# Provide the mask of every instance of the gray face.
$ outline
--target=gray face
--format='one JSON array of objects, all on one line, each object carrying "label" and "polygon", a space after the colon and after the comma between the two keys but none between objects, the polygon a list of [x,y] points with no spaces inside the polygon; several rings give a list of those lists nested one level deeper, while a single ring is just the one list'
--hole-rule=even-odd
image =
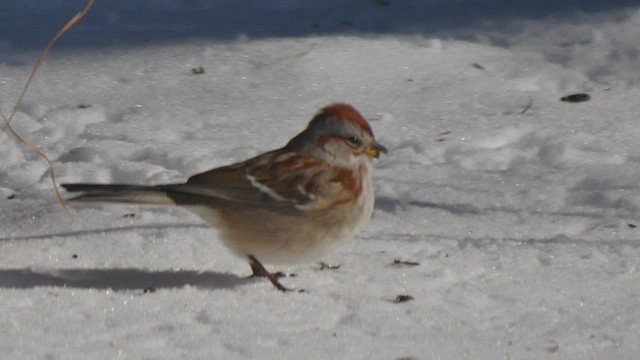
[{"label": "gray face", "polygon": [[381,152],[386,154],[386,149],[376,142],[369,124],[353,107],[347,104],[334,104],[322,109],[310,122],[307,128],[287,144],[286,148],[296,151],[302,151],[322,158],[337,166],[348,168],[371,164],[371,157],[378,157]]},{"label": "gray face", "polygon": [[304,132],[309,132],[310,142],[315,145],[316,151],[319,150],[329,155],[330,161],[335,165],[343,167],[355,167],[370,164],[372,157],[377,157],[380,151],[387,151],[377,143],[371,134],[356,123],[337,118],[328,117],[323,121],[319,121],[315,123]]}]

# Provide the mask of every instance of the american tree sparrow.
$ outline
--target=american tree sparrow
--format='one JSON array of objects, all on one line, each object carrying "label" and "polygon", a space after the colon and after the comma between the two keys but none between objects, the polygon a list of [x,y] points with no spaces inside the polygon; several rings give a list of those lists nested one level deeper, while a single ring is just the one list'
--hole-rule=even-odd
[{"label": "american tree sparrow", "polygon": [[358,111],[348,104],[333,104],[324,108],[312,118],[307,127],[282,148],[267,152],[245,161],[207,171],[190,177],[186,183],[153,186],[108,184],[62,184],[68,192],[82,192],[71,200],[90,202],[125,203],[181,206],[201,217],[204,221],[220,230],[223,242],[235,253],[248,259],[254,275],[267,277],[276,288],[282,291],[289,290],[279,283],[276,275],[267,271],[260,261],[278,264],[292,264],[316,261],[338,246],[353,238],[369,222],[374,206],[374,197],[372,179],[372,160],[388,150],[375,140],[371,127]]}]

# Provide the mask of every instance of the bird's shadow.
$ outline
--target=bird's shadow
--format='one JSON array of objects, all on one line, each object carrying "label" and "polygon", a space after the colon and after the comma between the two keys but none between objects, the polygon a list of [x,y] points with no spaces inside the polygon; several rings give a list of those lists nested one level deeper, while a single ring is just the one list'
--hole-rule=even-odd
[{"label": "bird's shadow", "polygon": [[[0,288],[11,288],[26,289],[38,287],[60,287],[90,289],[109,289],[119,291],[170,288],[178,288],[186,286],[207,289],[216,289],[231,288],[252,282],[251,279],[227,273],[188,271],[156,271],[132,268],[116,269],[40,269],[25,268],[21,269],[0,269]],[[33,240],[42,240],[49,239],[53,236],[60,237],[75,237],[89,235],[98,232],[118,232],[130,230],[138,230],[147,228],[157,229],[158,225],[138,225],[109,228],[97,230],[90,230],[51,234],[18,236],[7,238],[0,238],[0,241]],[[162,227],[201,227],[201,225],[186,224],[163,224]]]},{"label": "bird's shadow", "polygon": [[[230,273],[224,273],[208,271],[180,270],[174,270],[158,271],[134,268],[100,269],[48,268],[33,268],[28,267],[15,269],[0,269],[0,289],[4,288],[27,289],[39,287],[58,287],[88,289],[108,289],[116,291],[169,289],[189,286],[202,289],[229,289],[259,281],[254,277],[241,276]],[[165,223],[163,224],[131,225],[96,229],[40,234],[15,236],[0,238],[0,242],[7,241],[38,240],[47,240],[53,237],[62,238],[76,238],[80,236],[88,236],[98,233],[117,233],[125,231],[138,231],[147,229],[174,228],[207,228],[203,224]]]},{"label": "bird's shadow", "polygon": [[58,287],[88,289],[109,289],[117,291],[136,290],[153,290],[167,288],[179,288],[189,285],[197,288],[210,289],[218,289],[233,288],[237,286],[250,283],[252,279],[226,273],[187,271],[150,271],[130,268],[128,269],[53,269],[45,270],[23,269],[0,269],[0,288],[9,288],[26,289],[40,287]]}]

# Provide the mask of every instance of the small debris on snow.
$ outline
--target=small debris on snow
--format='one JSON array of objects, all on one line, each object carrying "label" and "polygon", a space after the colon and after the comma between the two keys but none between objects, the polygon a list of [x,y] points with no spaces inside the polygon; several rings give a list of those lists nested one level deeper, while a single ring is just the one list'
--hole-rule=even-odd
[{"label": "small debris on snow", "polygon": [[402,303],[414,300],[414,297],[410,295],[399,295],[391,302],[396,303]]},{"label": "small debris on snow", "polygon": [[397,259],[394,259],[392,263],[391,262],[391,266],[417,266],[421,264],[418,262],[409,261]]},{"label": "small debris on snow", "polygon": [[342,266],[339,264],[328,264],[322,261],[317,264],[321,267],[319,269],[320,271],[328,269],[329,270],[336,270],[340,268]]},{"label": "small debris on snow", "polygon": [[585,102],[591,99],[590,95],[589,95],[585,93],[577,93],[575,94],[568,95],[561,97],[561,99],[560,100],[564,102],[569,102],[574,103]]},{"label": "small debris on snow", "polygon": [[204,74],[205,72],[204,68],[201,66],[200,66],[196,68],[192,68],[191,71],[193,75],[197,75]]}]

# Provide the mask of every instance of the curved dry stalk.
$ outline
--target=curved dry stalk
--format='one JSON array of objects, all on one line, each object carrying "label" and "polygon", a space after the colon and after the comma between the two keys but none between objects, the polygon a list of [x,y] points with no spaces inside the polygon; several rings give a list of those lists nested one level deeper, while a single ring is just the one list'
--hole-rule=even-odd
[{"label": "curved dry stalk", "polygon": [[6,122],[5,128],[10,124],[28,89],[36,72],[40,68],[41,64],[46,57],[53,46],[64,33],[65,33],[81,19],[88,11],[93,4],[94,0],[88,0],[82,9],[59,30],[49,42],[38,58],[25,85],[12,110],[8,118],[3,120]]},{"label": "curved dry stalk", "polygon": [[8,128],[12,135],[32,151],[45,159],[48,165],[50,172],[53,187],[57,200],[64,210],[67,211],[67,207],[62,197],[59,192],[55,176],[53,164],[43,151],[17,132],[11,125],[11,123],[30,85],[35,74],[40,67],[43,61],[57,40],[73,26],[85,15],[93,4],[94,0],[87,0],[83,8],[59,30],[49,42],[38,58],[24,87],[12,110],[11,115],[7,118],[0,110],[0,116],[5,123],[5,129]]},{"label": "curved dry stalk", "polygon": [[12,134],[18,140],[29,148],[30,150],[44,158],[48,165],[50,171],[50,175],[52,182],[53,188],[58,202],[65,211],[68,211],[67,205],[59,192],[56,179],[55,180],[54,168],[52,163],[46,154],[39,148],[30,142],[16,131],[10,124],[9,121],[1,111],[0,114],[7,127]]}]

